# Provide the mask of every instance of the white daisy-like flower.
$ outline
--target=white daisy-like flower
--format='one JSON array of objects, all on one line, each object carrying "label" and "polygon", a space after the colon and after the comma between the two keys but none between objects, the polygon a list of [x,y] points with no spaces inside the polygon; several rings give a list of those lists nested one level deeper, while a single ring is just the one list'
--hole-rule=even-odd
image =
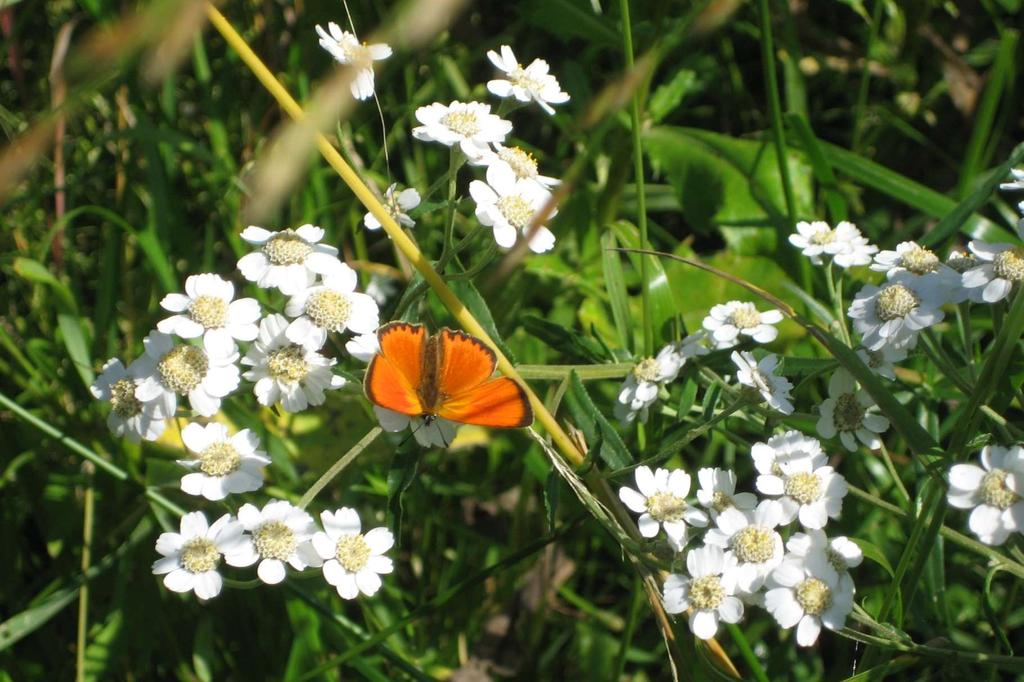
[{"label": "white daisy-like flower", "polygon": [[980,455],[981,467],[973,464],[956,464],[950,468],[948,499],[949,504],[960,509],[972,509],[968,524],[971,531],[983,542],[990,545],[1000,545],[1006,540],[1011,532],[1024,529],[1024,449],[1017,445],[1008,448],[991,445],[983,448]]},{"label": "white daisy-like flower", "polygon": [[788,524],[797,518],[804,527],[810,529],[822,529],[827,523],[829,518],[838,518],[841,512],[843,499],[849,490],[844,478],[824,463],[824,455],[818,457],[800,457],[775,460],[776,471],[774,467],[764,468],[758,467],[759,475],[756,482],[757,490],[763,494],[777,497],[784,509],[783,523]]},{"label": "white daisy-like flower", "polygon": [[789,554],[802,559],[809,559],[815,555],[822,558],[838,572],[840,582],[849,581],[852,590],[852,579],[849,574],[849,570],[858,566],[863,562],[863,552],[857,544],[845,536],[840,536],[829,539],[822,530],[808,530],[795,533],[786,541],[786,548]]},{"label": "white daisy-like flower", "polygon": [[774,435],[765,442],[759,442],[754,444],[751,449],[751,454],[756,470],[763,474],[782,475],[782,465],[800,460],[807,460],[812,464],[812,468],[823,466],[827,463],[827,458],[822,449],[820,442],[816,439],[805,435],[794,429],[781,434]]},{"label": "white daisy-like flower", "polygon": [[286,563],[296,570],[301,571],[310,566],[319,567],[322,561],[309,542],[316,531],[315,522],[309,514],[284,500],[274,500],[266,504],[261,510],[252,504],[245,504],[238,511],[238,520],[249,534],[243,536],[243,540],[234,551],[225,552],[225,562],[232,566],[246,567],[258,562],[257,575],[265,584],[277,584],[284,580],[286,573]]},{"label": "white daisy-like flower", "polygon": [[374,80],[373,61],[384,60],[392,55],[392,48],[385,43],[369,44],[361,43],[354,34],[343,30],[334,22],[328,22],[329,33],[317,24],[315,28],[319,38],[319,45],[333,56],[339,63],[353,66],[358,70],[350,86],[353,97],[358,100],[366,100],[374,95]]},{"label": "white daisy-like flower", "polygon": [[926,280],[929,286],[942,292],[945,300],[952,303],[959,303],[966,299],[967,293],[960,285],[960,274],[942,262],[934,252],[911,241],[899,243],[895,250],[882,250],[876,254],[870,268],[876,271],[886,273],[887,278],[891,279],[899,273],[906,273]]},{"label": "white daisy-like flower", "polygon": [[570,99],[568,94],[562,91],[557,79],[549,73],[549,66],[544,59],[535,59],[525,68],[518,62],[511,48],[504,44],[500,49],[500,54],[492,50],[487,53],[488,58],[495,66],[506,74],[507,79],[496,79],[488,82],[487,87],[490,92],[502,98],[513,97],[522,102],[535,101],[547,114],[554,114],[554,110],[549,104],[562,104]]},{"label": "white daisy-like flower", "polygon": [[355,336],[346,342],[346,349],[352,357],[362,362],[367,363],[378,353],[380,348],[378,335],[375,333],[368,333]]},{"label": "white daisy-like flower", "polygon": [[458,424],[443,418],[409,416],[375,405],[373,409],[381,427],[385,432],[396,433],[409,428],[417,442],[424,447],[449,447],[454,439]]},{"label": "white daisy-like flower", "polygon": [[394,545],[393,535],[387,528],[377,527],[362,534],[359,514],[352,508],[341,508],[335,512],[323,511],[320,518],[325,530],[316,532],[312,538],[312,546],[323,562],[322,570],[325,580],[336,588],[341,597],[348,600],[356,598],[360,592],[367,596],[373,596],[382,586],[380,575],[389,574],[394,570],[391,559],[383,555]]},{"label": "white daisy-like flower", "polygon": [[1011,169],[1011,180],[1000,184],[1000,189],[1006,191],[1015,191],[1024,190],[1024,169]]},{"label": "white daisy-like flower", "polygon": [[488,144],[502,142],[512,129],[512,123],[490,113],[490,106],[479,102],[466,103],[454,101],[447,106],[437,102],[417,109],[415,113],[416,118],[422,125],[413,128],[412,133],[416,139],[426,141],[436,141],[449,147],[458,144],[465,155],[470,159],[475,159],[489,152]]},{"label": "white daisy-like flower", "polygon": [[508,166],[518,180],[532,180],[547,189],[551,189],[561,183],[559,179],[539,174],[537,161],[530,152],[518,146],[506,147],[499,143],[493,143],[493,152],[489,150],[478,158],[469,160],[471,164],[485,166],[500,165]]},{"label": "white daisy-like flower", "polygon": [[716,636],[719,620],[729,623],[736,623],[741,620],[744,610],[743,602],[736,596],[736,566],[734,557],[726,555],[719,546],[703,546],[687,553],[686,564],[689,575],[672,574],[666,579],[663,590],[663,598],[666,612],[672,614],[690,611],[688,619],[690,629],[698,638],[706,640]]},{"label": "white daisy-like flower", "polygon": [[819,408],[820,416],[816,426],[817,433],[824,438],[832,438],[838,435],[845,448],[851,452],[857,451],[857,439],[873,451],[881,447],[881,440],[878,435],[888,430],[890,424],[888,419],[877,413],[877,407],[869,394],[863,389],[858,387],[852,376],[846,370],[838,369],[831,377],[829,383],[829,398],[822,402]]},{"label": "white daisy-like flower", "polygon": [[735,472],[726,469],[716,468],[701,468],[698,472],[698,480],[700,487],[696,494],[699,503],[707,509],[712,520],[716,520],[718,515],[723,511],[730,508],[736,508],[742,511],[749,511],[754,509],[758,502],[756,495],[747,492],[735,493],[737,478]]},{"label": "white daisy-like flower", "polygon": [[811,646],[816,642],[823,626],[834,631],[841,629],[853,607],[854,590],[852,580],[840,581],[838,572],[830,565],[816,556],[802,557],[787,555],[786,559],[771,573],[771,583],[774,587],[766,592],[763,604],[784,630],[797,626],[796,635],[797,643],[801,646]]},{"label": "white daisy-like flower", "polygon": [[367,284],[365,293],[373,298],[379,307],[382,306],[398,292],[399,287],[398,283],[395,279],[376,273],[371,273],[369,281]]},{"label": "white daisy-like flower", "polygon": [[773,325],[777,324],[784,318],[779,310],[759,312],[753,303],[734,300],[726,303],[713,306],[703,321],[702,327],[709,332],[714,340],[717,348],[721,349],[733,347],[741,340],[741,336],[749,337],[758,343],[769,343],[777,338],[778,330]]},{"label": "white daisy-like flower", "polygon": [[243,256],[236,264],[245,278],[263,288],[277,288],[286,295],[294,295],[313,284],[317,275],[326,275],[338,270],[342,264],[337,258],[338,250],[334,247],[319,243],[324,235],[324,230],[309,223],[294,230],[289,229],[273,232],[257,226],[249,226],[240,234],[244,240],[260,247],[260,250]]},{"label": "white daisy-like flower", "polygon": [[185,339],[210,336],[222,336],[221,345],[231,340],[240,341],[252,341],[256,337],[258,330],[257,324],[261,314],[259,303],[253,298],[234,299],[234,284],[214,274],[207,273],[189,276],[185,283],[185,294],[175,293],[167,294],[159,304],[166,310],[176,314],[159,322],[157,326],[158,330],[166,334],[173,334]]},{"label": "white daisy-like flower", "polygon": [[657,357],[644,359],[635,366],[627,376],[620,389],[615,409],[616,415],[623,423],[630,423],[639,413],[642,421],[646,421],[649,407],[657,400],[659,387],[676,379],[687,358],[679,344],[669,344],[659,351]]},{"label": "white daisy-like flower", "polygon": [[1015,285],[1024,280],[1024,247],[1007,244],[991,244],[978,240],[972,240],[968,247],[979,263],[962,274],[962,284],[971,300],[988,303],[995,303],[1007,297]]},{"label": "white daisy-like flower", "polygon": [[787,378],[774,374],[778,364],[778,357],[774,354],[767,354],[758,362],[750,352],[732,351],[731,358],[737,368],[736,377],[738,382],[757,391],[768,405],[783,414],[791,414],[794,408],[791,402],[791,396],[792,384]]},{"label": "white daisy-like flower", "polygon": [[316,338],[311,337],[303,343],[295,343],[287,338],[289,323],[282,315],[274,314],[266,317],[261,321],[259,335],[241,362],[252,367],[243,374],[244,378],[255,383],[254,392],[260,405],[270,406],[280,401],[282,408],[289,412],[302,411],[311,405],[316,406],[324,403],[326,390],[335,390],[345,385],[345,378],[332,374],[331,369],[336,363],[335,358],[328,358],[316,352]]},{"label": "white daisy-like flower", "polygon": [[784,512],[778,500],[762,500],[753,511],[743,511],[731,506],[718,514],[715,527],[709,528],[704,538],[705,544],[719,547],[735,558],[737,565],[737,583],[739,591],[750,598],[762,587],[769,573],[783,560],[784,550],[782,538],[775,529],[782,523]]},{"label": "white daisy-like flower", "polygon": [[[487,182],[475,180],[470,183],[469,192],[476,204],[475,214],[482,224],[493,228],[495,241],[504,248],[511,248],[520,236],[527,233],[536,213],[547,203],[551,193],[538,183],[532,180],[517,178],[510,166],[494,164],[488,167],[486,174]],[[534,253],[542,253],[553,248],[555,240],[553,233],[543,224],[535,229],[528,246]],[[553,210],[548,217],[554,217],[558,211]]]},{"label": "white daisy-like flower", "polygon": [[355,271],[344,263],[338,270],[324,276],[321,283],[302,290],[290,299],[285,309],[287,315],[294,318],[286,328],[286,337],[290,342],[312,349],[319,349],[325,344],[329,332],[340,333],[349,330],[356,334],[373,333],[379,325],[379,311],[376,301],[368,294],[356,292],[358,277]]},{"label": "white daisy-like flower", "polygon": [[885,345],[880,349],[874,351],[859,347],[856,352],[858,356],[873,372],[890,380],[896,380],[895,364],[906,359],[908,353],[906,349]]},{"label": "white daisy-like flower", "polygon": [[131,363],[127,370],[119,359],[113,358],[107,361],[102,368],[100,373],[90,387],[90,391],[95,398],[110,403],[110,411],[107,417],[107,424],[112,433],[119,437],[125,437],[134,443],[142,439],[152,441],[157,440],[165,429],[167,415],[163,412],[164,406],[163,402],[158,400],[143,402],[136,397],[136,391],[141,379],[152,372],[153,360],[145,356]]},{"label": "white daisy-like flower", "polygon": [[824,221],[809,222],[803,221],[796,224],[797,232],[789,236],[789,242],[801,250],[802,254],[810,258],[811,262],[816,265],[823,264],[822,256],[831,256],[835,264],[845,268],[857,265],[868,265],[871,261],[871,257],[878,249],[870,244],[855,225],[847,221],[842,221],[833,229]]},{"label": "white daisy-like flower", "polygon": [[211,599],[217,596],[222,588],[222,578],[217,570],[223,555],[237,551],[244,543],[242,525],[228,514],[222,516],[210,526],[203,512],[196,511],[185,514],[180,518],[180,533],[165,532],[158,537],[155,550],[164,557],[154,562],[152,570],[155,575],[164,575],[163,583],[170,590],[181,593],[192,591],[201,599]]},{"label": "white daisy-like flower", "polygon": [[944,302],[944,294],[936,282],[901,272],[880,286],[866,285],[855,296],[847,312],[855,329],[862,335],[862,344],[870,350],[878,350],[884,346],[889,345],[899,348],[910,348],[914,346],[919,332],[938,323],[945,317],[940,307]]},{"label": "white daisy-like flower", "polygon": [[978,259],[968,250],[953,249],[948,253],[945,263],[948,267],[960,275],[960,280],[949,294],[949,300],[961,302],[967,300],[974,302],[981,302],[985,287],[968,288],[963,285],[963,274],[979,265]]},{"label": "white daisy-like flower", "polygon": [[[392,184],[386,190],[383,204],[392,218],[401,225],[408,228],[414,227],[415,221],[409,217],[408,212],[420,205],[421,198],[417,190],[410,187],[396,193],[397,184]],[[381,224],[373,214],[368,212],[364,216],[364,224],[367,229],[374,231],[381,229]]]},{"label": "white daisy-like flower", "polygon": [[641,515],[638,524],[641,535],[648,538],[654,538],[663,526],[672,548],[681,552],[687,541],[687,524],[697,527],[705,527],[708,523],[708,516],[702,511],[688,504],[686,500],[691,484],[691,477],[681,469],[670,471],[662,468],[652,471],[648,466],[639,466],[634,473],[638,490],[628,487],[619,488],[619,497],[630,510]]},{"label": "white daisy-like flower", "polygon": [[149,360],[144,366],[147,373],[141,376],[134,396],[143,403],[152,401],[159,402],[162,415],[172,416],[176,413],[178,396],[187,395],[192,409],[202,416],[211,417],[220,409],[222,399],[236,390],[239,384],[238,354],[233,339],[219,335],[204,338],[202,346],[175,344],[170,336],[158,331],[152,331],[144,340],[145,353]]},{"label": "white daisy-like flower", "polygon": [[193,458],[178,460],[179,464],[195,470],[181,478],[181,489],[187,494],[200,496],[213,501],[224,499],[227,495],[257,490],[263,486],[262,470],[271,461],[259,447],[258,437],[249,429],[244,429],[231,436],[226,426],[220,423],[213,422],[205,425],[190,422],[180,433],[186,448],[196,454]]}]

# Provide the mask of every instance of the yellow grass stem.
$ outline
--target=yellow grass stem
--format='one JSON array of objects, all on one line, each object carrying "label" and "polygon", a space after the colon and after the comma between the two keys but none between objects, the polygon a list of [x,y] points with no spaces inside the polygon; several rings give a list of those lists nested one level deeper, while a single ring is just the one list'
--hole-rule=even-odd
[{"label": "yellow grass stem", "polygon": [[[540,399],[524,381],[485,330],[432,266],[430,261],[404,232],[359,176],[348,164],[323,133],[316,133],[315,144],[327,162],[333,167],[359,200],[380,223],[400,251],[417,270],[465,331],[480,338],[495,352],[499,371],[523,385],[532,406],[537,421],[544,427],[563,456],[574,465],[582,464],[584,457]],[[207,4],[206,11],[211,23],[287,114],[298,122],[306,118],[302,108],[225,18],[213,5]]]}]

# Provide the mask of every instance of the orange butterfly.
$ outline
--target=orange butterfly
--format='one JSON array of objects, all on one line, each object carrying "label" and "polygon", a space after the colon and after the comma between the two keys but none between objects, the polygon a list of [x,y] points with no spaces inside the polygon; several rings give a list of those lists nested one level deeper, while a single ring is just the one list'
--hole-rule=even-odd
[{"label": "orange butterfly", "polygon": [[501,428],[523,428],[533,423],[533,414],[524,389],[516,382],[506,377],[491,378],[496,366],[496,357],[493,351],[479,339],[466,333],[445,328],[430,337],[423,325],[392,321],[377,331],[380,349],[369,364],[364,381],[364,389],[368,398],[377,405],[411,417],[423,417],[428,424],[440,417],[455,422]]}]

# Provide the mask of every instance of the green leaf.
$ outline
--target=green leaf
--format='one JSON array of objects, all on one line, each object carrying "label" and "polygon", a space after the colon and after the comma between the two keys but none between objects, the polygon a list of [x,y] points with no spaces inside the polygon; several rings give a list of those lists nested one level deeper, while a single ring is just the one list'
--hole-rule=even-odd
[{"label": "green leaf", "polygon": [[570,360],[601,364],[610,359],[598,343],[564,326],[552,323],[536,315],[525,315],[522,319],[523,327],[527,333],[539,339],[565,356]]},{"label": "green leaf", "polygon": [[398,448],[395,452],[390,465],[387,476],[388,508],[390,519],[389,523],[396,538],[400,537],[403,509],[401,499],[402,495],[410,486],[416,478],[417,469],[424,450],[410,436],[404,447]]},{"label": "green leaf", "polygon": [[565,401],[574,420],[584,434],[591,452],[596,451],[599,457],[615,471],[630,465],[633,461],[624,443],[616,430],[595,406],[578,375],[573,371],[570,375],[568,390],[565,397]]},{"label": "green leaf", "polygon": [[515,364],[514,356],[504,342],[499,333],[488,305],[472,281],[464,280],[456,280],[448,283],[456,295],[470,311],[498,347],[511,363]]},{"label": "green leaf", "polygon": [[688,69],[679,69],[671,80],[657,87],[651,95],[647,105],[647,112],[654,123],[659,123],[679,106],[687,94],[695,90],[698,84],[696,72]]},{"label": "green leaf", "polygon": [[613,318],[621,347],[627,350],[633,350],[633,337],[628,298],[619,252],[615,251],[617,244],[614,232],[606,232],[602,237],[602,262],[603,272]]},{"label": "green leaf", "polygon": [[[647,256],[648,260],[648,289],[651,305],[651,312],[656,341],[659,337],[663,341],[673,340],[677,337],[674,331],[666,328],[669,323],[682,313],[675,297],[671,283],[662,264],[655,258]],[[619,241],[625,248],[640,248],[639,230],[627,221],[618,221],[611,225]],[[639,258],[644,257],[638,254],[629,254],[634,268],[639,273]]]}]

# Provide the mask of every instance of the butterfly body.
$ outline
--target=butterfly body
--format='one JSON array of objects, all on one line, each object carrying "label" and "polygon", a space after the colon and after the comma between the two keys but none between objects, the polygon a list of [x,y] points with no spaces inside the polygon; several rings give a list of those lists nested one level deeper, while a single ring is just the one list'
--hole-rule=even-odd
[{"label": "butterfly body", "polygon": [[522,428],[532,423],[533,415],[524,390],[518,383],[506,377],[492,377],[496,363],[495,353],[479,339],[466,333],[445,328],[430,336],[424,326],[402,322],[392,322],[378,329],[379,352],[371,361],[364,380],[364,389],[368,398],[377,405],[409,416],[422,417],[428,423],[440,418],[456,422],[501,428]]}]

